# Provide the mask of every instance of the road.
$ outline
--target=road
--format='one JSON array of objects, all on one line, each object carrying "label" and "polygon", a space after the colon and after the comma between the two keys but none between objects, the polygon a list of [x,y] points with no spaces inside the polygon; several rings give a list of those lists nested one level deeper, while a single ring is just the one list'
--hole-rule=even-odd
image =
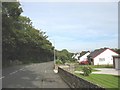
[{"label": "road", "polygon": [[17,66],[9,68],[7,68],[2,71],[2,77],[0,79],[2,79],[2,88],[69,88],[67,84],[63,81],[59,75],[54,73],[53,70],[53,61],[51,62],[46,62],[37,64],[33,64],[24,66]]}]

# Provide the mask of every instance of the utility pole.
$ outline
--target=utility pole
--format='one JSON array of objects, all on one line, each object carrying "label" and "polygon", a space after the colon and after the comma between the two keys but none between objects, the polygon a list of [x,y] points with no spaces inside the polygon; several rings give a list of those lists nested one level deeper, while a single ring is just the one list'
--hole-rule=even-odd
[{"label": "utility pole", "polygon": [[58,71],[56,67],[56,57],[55,53],[56,55],[55,46],[55,40],[53,39],[49,39],[53,41],[54,51],[54,71],[53,69],[54,73],[58,73]]},{"label": "utility pole", "polygon": [[54,49],[54,67],[55,69],[56,60],[55,49],[55,41],[53,39]]},{"label": "utility pole", "polygon": [[53,40],[54,48],[54,73],[58,73],[58,70],[56,66],[56,57],[55,53],[56,55],[55,46],[55,40]]}]

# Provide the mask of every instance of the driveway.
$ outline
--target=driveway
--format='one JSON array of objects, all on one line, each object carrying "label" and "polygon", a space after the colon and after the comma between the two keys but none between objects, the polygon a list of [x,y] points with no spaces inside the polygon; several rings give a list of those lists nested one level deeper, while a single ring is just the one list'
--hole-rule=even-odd
[{"label": "driveway", "polygon": [[[118,70],[111,68],[93,68],[99,71],[92,72],[92,74],[105,74],[116,75],[120,75],[120,70]],[[75,71],[75,73],[84,73],[81,71]]]},{"label": "driveway", "polygon": [[99,70],[101,71],[93,72],[91,73],[98,74],[107,74],[116,75],[120,75],[120,70],[118,70],[111,68],[96,68],[94,69]]}]

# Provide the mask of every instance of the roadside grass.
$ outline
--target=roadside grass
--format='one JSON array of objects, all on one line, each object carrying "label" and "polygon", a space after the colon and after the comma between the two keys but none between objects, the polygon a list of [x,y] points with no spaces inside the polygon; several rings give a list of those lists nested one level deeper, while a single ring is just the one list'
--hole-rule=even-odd
[{"label": "roadside grass", "polygon": [[119,83],[118,85],[120,78],[120,76],[111,75],[103,74],[92,74],[89,76],[84,76],[81,74],[75,73],[75,75],[81,78],[91,82],[97,85],[108,89],[109,90],[111,90],[111,88],[120,88]]}]

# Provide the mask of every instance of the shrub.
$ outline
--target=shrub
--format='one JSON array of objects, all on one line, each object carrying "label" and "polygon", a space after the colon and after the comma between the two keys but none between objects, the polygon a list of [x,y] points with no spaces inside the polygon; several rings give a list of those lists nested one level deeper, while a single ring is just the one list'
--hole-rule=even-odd
[{"label": "shrub", "polygon": [[64,63],[60,60],[56,60],[56,64],[62,64]]},{"label": "shrub", "polygon": [[84,76],[89,76],[92,72],[92,68],[88,66],[84,66],[82,69]]}]

